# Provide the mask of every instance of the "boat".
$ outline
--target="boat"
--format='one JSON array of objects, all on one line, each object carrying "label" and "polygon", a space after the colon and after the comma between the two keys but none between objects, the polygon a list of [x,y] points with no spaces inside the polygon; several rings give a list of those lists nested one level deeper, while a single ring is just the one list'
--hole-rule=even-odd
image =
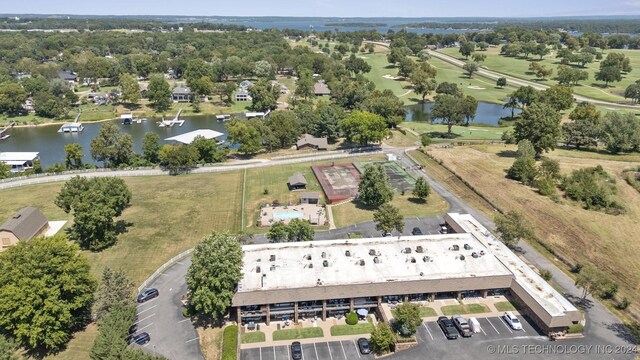
[{"label": "boat", "polygon": [[216,119],[219,121],[226,121],[230,119],[231,117],[232,116],[228,114],[224,114],[222,115],[216,115]]},{"label": "boat", "polygon": [[4,134],[6,135],[1,135],[0,138],[0,140],[5,140],[9,138],[11,136],[8,134]]},{"label": "boat", "polygon": [[176,124],[181,127],[184,124],[185,120],[180,120],[179,117],[181,110],[179,110],[176,116],[171,120],[164,120],[164,119],[159,122],[159,127],[171,127]]}]

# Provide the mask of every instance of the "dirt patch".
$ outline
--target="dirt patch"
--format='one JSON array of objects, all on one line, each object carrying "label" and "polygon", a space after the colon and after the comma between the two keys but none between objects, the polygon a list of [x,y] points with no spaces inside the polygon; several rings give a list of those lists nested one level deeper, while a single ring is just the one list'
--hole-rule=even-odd
[{"label": "dirt patch", "polygon": [[205,360],[219,360],[221,356],[222,345],[222,341],[223,329],[218,327],[209,327],[205,328],[201,327],[196,328],[199,338],[200,346]]}]

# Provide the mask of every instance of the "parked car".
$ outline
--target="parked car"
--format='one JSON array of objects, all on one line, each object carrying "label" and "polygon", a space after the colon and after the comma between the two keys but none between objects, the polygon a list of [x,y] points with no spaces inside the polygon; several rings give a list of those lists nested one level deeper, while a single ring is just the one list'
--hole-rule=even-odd
[{"label": "parked car", "polygon": [[137,302],[139,303],[143,303],[159,296],[159,292],[157,289],[153,288],[149,288],[140,293],[137,298]]},{"label": "parked car", "polygon": [[143,332],[130,338],[129,343],[134,343],[139,345],[143,345],[148,343],[150,340],[150,336],[147,332]]},{"label": "parked car", "polygon": [[468,322],[469,324],[470,329],[475,333],[479,333],[482,331],[481,328],[479,321],[474,317],[470,317]]},{"label": "parked car", "polygon": [[130,335],[136,333],[137,331],[137,324],[132,324],[134,325],[131,325],[128,331],[128,332]]},{"label": "parked car", "polygon": [[440,316],[437,321],[437,322],[447,339],[457,339],[458,337],[458,333],[455,327],[449,318],[448,318],[444,316]]},{"label": "parked car", "polygon": [[391,232],[385,232],[384,234],[383,232],[383,237],[391,237],[393,236]]},{"label": "parked car", "polygon": [[451,318],[451,319],[454,325],[458,330],[463,337],[471,337],[473,333],[467,320],[461,316],[457,315],[456,315]]},{"label": "parked car", "polygon": [[412,235],[416,236],[419,235],[423,235],[423,233],[419,227],[414,227],[412,231]]},{"label": "parked car", "polygon": [[359,338],[357,342],[358,344],[359,349],[362,354],[370,354],[371,350],[369,344],[368,339],[364,338]]},{"label": "parked car", "polygon": [[522,330],[522,324],[512,312],[508,311],[509,312],[505,312],[503,316],[504,320],[508,323],[511,328],[515,330]]},{"label": "parked car", "polygon": [[291,344],[291,355],[293,360],[301,360],[302,358],[302,351],[300,342],[296,341]]}]

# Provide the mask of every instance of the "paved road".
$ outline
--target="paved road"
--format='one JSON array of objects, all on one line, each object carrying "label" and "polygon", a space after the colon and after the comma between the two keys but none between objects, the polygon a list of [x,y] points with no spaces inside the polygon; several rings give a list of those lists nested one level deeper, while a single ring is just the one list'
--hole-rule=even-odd
[{"label": "paved road", "polygon": [[[507,78],[509,84],[520,86],[531,86],[538,90],[544,90],[550,87],[549,86],[526,80],[521,79],[498,72],[482,68],[476,73],[487,78],[495,80],[502,77]],[[636,105],[626,104],[621,104],[613,102],[599,100],[579,95],[574,95],[575,100],[579,102],[588,102],[599,105],[611,107],[631,109],[637,110],[640,108]],[[449,63],[458,67],[462,67],[465,63],[457,58],[438,52],[429,50],[428,53],[432,56]]]}]

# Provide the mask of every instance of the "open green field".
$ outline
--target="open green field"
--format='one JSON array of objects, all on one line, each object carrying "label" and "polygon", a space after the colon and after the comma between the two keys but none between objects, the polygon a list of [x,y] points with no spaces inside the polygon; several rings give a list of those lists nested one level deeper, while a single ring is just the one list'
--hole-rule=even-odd
[{"label": "open green field", "polygon": [[371,71],[364,75],[376,85],[376,89],[380,90],[389,89],[406,104],[411,104],[416,102],[416,94],[412,91],[411,84],[406,81],[398,79],[396,80],[383,77],[383,76],[388,75],[392,77],[396,77],[398,71],[396,67],[390,65],[387,61],[386,53],[376,53],[372,54],[359,54],[358,56],[363,58],[371,67]]},{"label": "open green field", "polygon": [[468,304],[464,305],[452,305],[442,306],[441,309],[442,314],[446,316],[456,315],[471,314],[487,313],[492,311],[485,305],[481,304]]},{"label": "open green field", "polygon": [[273,341],[284,340],[305,339],[307,338],[324,337],[322,328],[316,327],[311,327],[309,328],[303,328],[291,329],[277,330],[273,332]]},{"label": "open green field", "polygon": [[[477,126],[473,125],[467,126],[452,126],[452,139],[465,140],[500,140],[503,133],[512,127]],[[433,124],[425,122],[403,122],[400,126],[414,131],[419,134],[427,133],[432,134],[434,140],[438,138],[435,135],[447,133],[447,125]]]},{"label": "open green field", "polygon": [[[631,64],[633,70],[628,74],[624,76],[622,81],[611,84],[609,88],[604,88],[604,83],[595,80],[595,74],[599,69],[599,61],[595,61],[580,69],[588,71],[589,75],[589,79],[580,83],[582,84],[573,88],[575,93],[581,95],[600,100],[618,102],[627,102],[623,95],[626,87],[640,78],[640,50],[619,50],[611,49],[604,52],[604,57],[611,52],[623,53],[630,58]],[[534,75],[528,73],[528,68],[531,61],[536,61],[548,68],[554,69],[554,73],[551,80],[539,81],[541,84],[552,85],[557,83],[553,78],[557,73],[557,68],[560,60],[555,58],[555,52],[545,56],[543,60],[538,60],[538,57],[531,57],[530,60],[518,58],[507,57],[499,55],[500,47],[491,47],[487,51],[478,53],[486,54],[487,58],[481,65],[491,70],[527,80],[538,81]],[[453,56],[462,60],[465,60],[459,53],[459,48],[448,48],[439,50],[443,53]]]}]

